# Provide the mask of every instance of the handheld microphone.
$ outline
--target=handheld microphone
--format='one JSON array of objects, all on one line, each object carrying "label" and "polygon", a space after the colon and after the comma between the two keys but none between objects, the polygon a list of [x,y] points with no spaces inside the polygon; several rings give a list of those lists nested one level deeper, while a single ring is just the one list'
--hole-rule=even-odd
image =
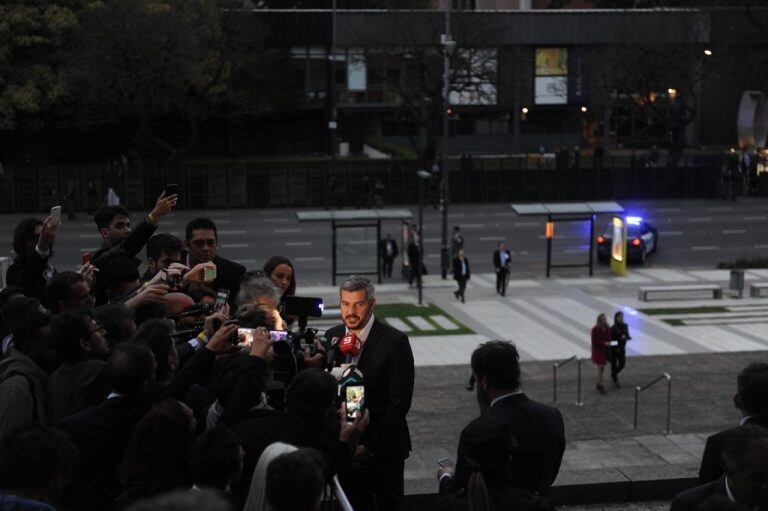
[{"label": "handheld microphone", "polygon": [[326,359],[327,367],[331,367],[331,368],[335,366],[336,352],[336,348],[339,342],[339,337],[333,337],[330,342],[327,351]]},{"label": "handheld microphone", "polygon": [[346,363],[350,363],[352,359],[360,355],[362,345],[358,337],[353,332],[348,332],[341,340],[339,347],[341,353],[346,355]]}]

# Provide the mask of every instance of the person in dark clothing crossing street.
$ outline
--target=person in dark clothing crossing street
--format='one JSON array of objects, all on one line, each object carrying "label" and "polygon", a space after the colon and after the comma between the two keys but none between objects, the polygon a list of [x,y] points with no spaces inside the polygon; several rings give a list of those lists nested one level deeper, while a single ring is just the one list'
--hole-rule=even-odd
[{"label": "person in dark clothing crossing street", "polygon": [[382,276],[389,278],[393,277],[392,276],[393,261],[398,255],[398,245],[388,232],[384,239],[380,241],[379,249],[382,262]]},{"label": "person in dark clothing crossing street", "polygon": [[454,293],[455,297],[463,303],[465,302],[465,293],[467,281],[469,280],[471,275],[469,262],[465,255],[463,250],[459,249],[456,257],[453,261],[453,278],[458,282],[458,288]]},{"label": "person in dark clothing crossing street", "polygon": [[598,314],[596,325],[591,329],[591,360],[596,365],[597,371],[596,388],[600,394],[606,394],[603,380],[605,367],[609,353],[611,338],[611,330],[605,314]]},{"label": "person in dark clothing crossing street", "polygon": [[611,328],[611,343],[610,352],[611,378],[615,387],[620,388],[618,376],[625,366],[626,360],[626,354],[625,350],[627,341],[631,339],[628,329],[628,325],[624,321],[624,317],[623,312],[619,311],[614,314],[614,323]]},{"label": "person in dark clothing crossing street", "polygon": [[506,288],[509,269],[511,262],[511,254],[505,242],[499,242],[499,248],[493,253],[493,262],[496,274],[496,292],[502,296],[506,296]]}]

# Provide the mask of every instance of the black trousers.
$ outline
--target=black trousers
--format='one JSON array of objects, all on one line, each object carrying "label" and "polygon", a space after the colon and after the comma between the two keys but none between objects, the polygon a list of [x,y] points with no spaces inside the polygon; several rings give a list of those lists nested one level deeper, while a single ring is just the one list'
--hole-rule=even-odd
[{"label": "black trousers", "polygon": [[386,277],[390,278],[392,277],[392,273],[394,257],[390,257],[385,255],[382,259],[382,275]]},{"label": "black trousers", "polygon": [[620,344],[619,346],[615,346],[610,348],[609,356],[611,367],[611,377],[614,382],[618,379],[618,375],[625,366],[626,359],[625,346]]},{"label": "black trousers", "polygon": [[458,289],[455,293],[464,300],[465,292],[467,283],[467,279],[464,277],[460,277],[456,279],[458,284]]},{"label": "black trousers", "polygon": [[375,457],[362,464],[352,464],[344,471],[339,473],[340,482],[355,511],[401,511],[405,509],[404,502],[404,460],[382,457]]},{"label": "black trousers", "polygon": [[496,278],[496,289],[497,293],[504,295],[506,292],[506,287],[508,271],[507,269],[499,269]]}]

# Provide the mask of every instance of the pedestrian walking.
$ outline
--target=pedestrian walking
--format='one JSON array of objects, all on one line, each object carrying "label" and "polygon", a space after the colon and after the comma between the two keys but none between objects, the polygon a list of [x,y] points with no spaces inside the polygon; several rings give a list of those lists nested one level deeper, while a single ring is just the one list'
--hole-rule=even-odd
[{"label": "pedestrian walking", "polygon": [[66,189],[64,195],[64,203],[67,213],[69,220],[76,220],[76,202],[77,204],[76,188],[73,182],[69,181],[67,184]]},{"label": "pedestrian walking", "polygon": [[502,296],[506,295],[507,280],[509,273],[509,269],[511,262],[511,253],[508,249],[506,243],[502,241],[493,255],[493,262],[496,274],[496,292]]},{"label": "pedestrian walking", "polygon": [[611,339],[611,330],[606,315],[602,313],[598,315],[596,324],[591,331],[591,358],[597,369],[596,388],[600,394],[606,394],[605,388],[603,382],[604,371],[608,358]]},{"label": "pedestrian walking", "polygon": [[418,284],[419,276],[419,269],[421,269],[421,277],[426,274],[426,269],[423,264],[423,252],[420,240],[420,236],[415,230],[411,236],[411,240],[408,246],[407,253],[409,261],[410,270],[409,277],[409,287],[413,287],[414,281]]},{"label": "pedestrian walking", "polygon": [[458,288],[454,293],[457,300],[461,299],[461,303],[465,303],[465,296],[466,284],[471,275],[469,262],[465,255],[463,250],[459,249],[456,256],[453,261],[453,278],[458,282]]},{"label": "pedestrian walking", "polygon": [[382,276],[389,278],[393,277],[392,276],[393,261],[398,255],[398,245],[388,232],[384,239],[380,240],[379,247],[382,264]]},{"label": "pedestrian walking", "polygon": [[610,358],[611,370],[611,378],[615,387],[619,388],[618,374],[622,371],[625,366],[626,358],[625,350],[627,341],[631,339],[628,329],[628,325],[624,321],[623,312],[619,311],[614,314],[614,323],[611,328]]},{"label": "pedestrian walking", "polygon": [[89,216],[94,213],[98,205],[98,193],[94,184],[93,181],[89,181],[87,185],[86,191],[87,203],[87,212]]},{"label": "pedestrian walking", "polygon": [[453,232],[451,242],[451,259],[453,260],[457,255],[458,251],[464,249],[464,239],[459,226],[456,224],[453,228]]}]

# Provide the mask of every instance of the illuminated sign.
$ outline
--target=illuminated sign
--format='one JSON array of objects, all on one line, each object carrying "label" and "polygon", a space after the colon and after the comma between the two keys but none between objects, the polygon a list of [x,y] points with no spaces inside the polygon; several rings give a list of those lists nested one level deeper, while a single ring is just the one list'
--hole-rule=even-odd
[{"label": "illuminated sign", "polygon": [[614,260],[619,261],[623,261],[624,257],[624,251],[625,241],[623,233],[624,229],[624,224],[620,217],[614,217],[612,224],[612,242],[611,255]]},{"label": "illuminated sign", "polygon": [[535,55],[535,96],[534,100],[535,104],[568,104],[568,48],[536,48]]}]

